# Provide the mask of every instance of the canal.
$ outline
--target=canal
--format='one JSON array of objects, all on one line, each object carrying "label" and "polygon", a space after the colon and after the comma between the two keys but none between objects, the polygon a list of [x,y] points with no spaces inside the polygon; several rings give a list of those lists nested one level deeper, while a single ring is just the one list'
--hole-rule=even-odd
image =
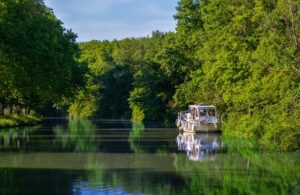
[{"label": "canal", "polygon": [[300,194],[300,159],[299,152],[284,153],[280,152],[269,152],[259,149],[251,142],[241,139],[224,137],[220,134],[200,134],[196,135],[181,133],[175,128],[165,127],[161,124],[154,123],[144,124],[133,124],[129,121],[99,120],[89,121],[85,120],[77,121],[69,121],[61,119],[48,119],[43,124],[33,127],[22,127],[0,130],[0,194],[271,194]]}]

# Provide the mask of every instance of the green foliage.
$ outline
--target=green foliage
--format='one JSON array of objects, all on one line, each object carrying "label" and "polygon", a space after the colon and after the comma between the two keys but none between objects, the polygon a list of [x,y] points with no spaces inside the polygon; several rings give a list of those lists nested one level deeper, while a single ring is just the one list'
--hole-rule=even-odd
[{"label": "green foliage", "polygon": [[91,42],[79,44],[82,51],[79,61],[83,63],[87,63],[89,71],[86,75],[87,80],[85,88],[78,92],[75,100],[69,108],[69,116],[72,118],[89,118],[93,117],[106,118],[129,118],[131,114],[127,100],[129,96],[129,92],[132,87],[132,79],[131,66],[124,64],[117,64],[115,60],[122,60],[113,56],[119,49],[115,42],[102,41],[104,42],[96,41],[91,41]]},{"label": "green foliage", "polygon": [[177,10],[177,14],[173,17],[177,20],[177,28],[184,31],[189,32],[193,31],[198,28],[201,28],[203,22],[201,17],[200,0],[182,0],[178,2]]},{"label": "green foliage", "polygon": [[158,121],[164,119],[168,98],[168,86],[164,76],[160,69],[160,65],[156,63],[150,62],[145,62],[141,68],[134,76],[135,81],[134,83],[135,89],[130,93],[129,103],[134,112],[133,115],[135,120],[138,116],[136,115],[142,112],[145,115],[140,117],[142,118],[145,116],[146,120],[154,121]]},{"label": "green foliage", "polygon": [[[172,94],[175,89],[170,83],[172,79],[166,79],[164,72],[161,68],[160,64],[155,58],[161,46],[164,34],[154,31],[152,37],[148,37],[136,39],[126,39],[119,41],[93,41],[81,44],[82,53],[80,57],[79,61],[88,64],[89,71],[87,75],[87,84],[85,88],[78,93],[77,98],[69,109],[70,117],[79,118],[97,117],[102,118],[123,118],[127,119],[131,118],[138,121],[147,120],[164,120],[164,116],[166,112],[168,103],[172,98]],[[82,109],[88,110],[93,107],[93,111],[81,114]]]},{"label": "green foliage", "polygon": [[[174,121],[176,112],[186,108],[188,104],[203,103],[214,104],[225,121],[224,128],[224,134],[241,135],[245,137],[258,139],[260,143],[270,147],[276,145],[285,150],[296,150],[300,148],[299,142],[300,120],[300,78],[299,74],[300,44],[300,2],[291,0],[240,1],[218,0],[211,1],[185,0],[180,0],[177,7],[177,12],[174,17],[177,22],[176,33],[167,33],[153,32],[152,37],[134,38],[129,38],[118,41],[93,41],[81,44],[82,53],[78,61],[88,64],[89,70],[86,88],[79,92],[76,100],[69,110],[70,114],[75,118],[99,117],[104,118],[130,118],[134,121],[162,121],[167,122]],[[7,82],[8,86],[14,84]],[[16,91],[15,96],[20,95]]]},{"label": "green foliage", "polygon": [[84,65],[77,62],[76,57],[79,53],[79,48],[75,41],[76,35],[72,32],[63,28],[61,21],[56,18],[52,11],[40,0],[2,0],[0,6],[0,92],[0,102],[9,104],[28,105],[35,109],[39,109],[48,104],[61,104],[73,97],[74,93],[84,82],[83,76],[84,69]]},{"label": "green foliage", "polygon": [[[218,0],[213,2],[207,1],[201,1],[200,13],[203,24],[203,29],[195,29],[192,33],[198,34],[202,43],[198,46],[195,58],[204,61],[202,66],[190,74],[190,80],[181,84],[177,89],[174,96],[175,104],[178,108],[183,108],[186,104],[203,102],[214,104],[219,108],[219,112],[225,117],[224,132],[228,134],[239,134],[244,136],[257,138],[265,145],[276,145],[285,150],[299,150],[299,115],[299,93],[300,95],[298,57],[300,52],[297,40],[300,32],[299,25],[296,19],[299,15],[299,3],[295,1],[230,1]],[[190,31],[189,26],[179,26]]]},{"label": "green foliage", "polygon": [[42,121],[41,118],[41,117],[34,115],[19,115],[13,114],[15,115],[5,115],[1,117],[0,118],[0,128],[14,127],[16,126],[27,125],[31,125],[40,123]]},{"label": "green foliage", "polygon": [[81,99],[77,99],[72,105],[71,104],[68,110],[70,119],[86,119],[90,117],[95,113],[97,109],[97,105],[95,100],[94,98],[96,97],[91,97],[88,102],[86,99],[80,100]]},{"label": "green foliage", "polygon": [[140,107],[136,105],[135,105],[131,107],[132,111],[132,121],[135,122],[139,122],[144,120],[145,119],[145,115],[143,111],[143,108]]}]

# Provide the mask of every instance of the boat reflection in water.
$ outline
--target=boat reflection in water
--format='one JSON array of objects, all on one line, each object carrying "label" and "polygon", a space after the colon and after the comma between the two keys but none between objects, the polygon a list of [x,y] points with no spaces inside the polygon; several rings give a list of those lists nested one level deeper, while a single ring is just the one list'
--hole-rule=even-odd
[{"label": "boat reflection in water", "polygon": [[199,134],[189,133],[183,132],[185,133],[181,133],[177,136],[177,140],[178,150],[181,151],[185,151],[189,159],[195,161],[215,160],[217,151],[221,151],[224,147],[219,134]]}]

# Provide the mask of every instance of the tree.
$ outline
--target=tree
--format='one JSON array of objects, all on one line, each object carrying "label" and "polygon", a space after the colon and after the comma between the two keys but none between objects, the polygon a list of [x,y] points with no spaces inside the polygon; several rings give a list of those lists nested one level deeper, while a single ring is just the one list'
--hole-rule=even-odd
[{"label": "tree", "polygon": [[79,64],[75,59],[79,53],[79,49],[76,42],[76,36],[72,31],[62,28],[62,22],[58,20],[50,9],[40,0],[23,0],[19,1],[11,0],[3,0],[0,5],[0,62],[2,69],[1,74],[6,75],[0,78],[1,87],[6,88],[6,94],[1,94],[3,101],[11,104],[30,105],[37,109],[50,102],[53,104],[62,102],[73,96],[73,92],[82,85],[84,80],[82,76],[84,71],[84,65]]}]

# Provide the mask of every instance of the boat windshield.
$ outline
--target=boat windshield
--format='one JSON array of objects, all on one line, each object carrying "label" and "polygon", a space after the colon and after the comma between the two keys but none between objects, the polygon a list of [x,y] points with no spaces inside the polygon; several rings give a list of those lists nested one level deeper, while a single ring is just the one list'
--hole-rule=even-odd
[{"label": "boat windshield", "polygon": [[206,114],[207,110],[202,108],[200,108],[199,111],[201,117],[206,116]]},{"label": "boat windshield", "polygon": [[208,111],[208,115],[211,116],[215,116],[215,109],[213,108],[209,108]]}]

